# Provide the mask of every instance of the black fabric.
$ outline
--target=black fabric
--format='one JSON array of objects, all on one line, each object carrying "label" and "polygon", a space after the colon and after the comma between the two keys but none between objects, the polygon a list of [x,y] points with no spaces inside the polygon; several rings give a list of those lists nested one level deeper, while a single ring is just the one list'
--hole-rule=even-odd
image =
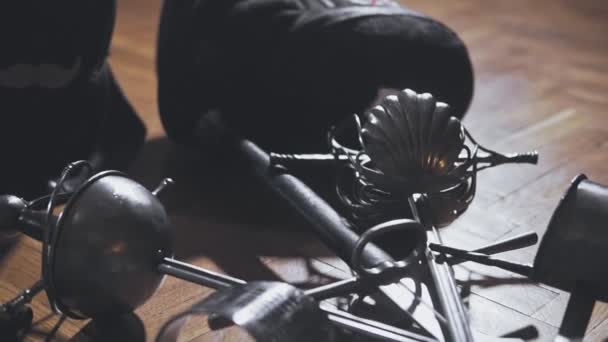
[{"label": "black fabric", "polygon": [[165,0],[162,16],[158,46],[159,103],[163,123],[169,136],[179,143],[194,145],[200,142],[198,123],[201,115],[213,110],[219,110],[232,127],[264,147],[275,151],[310,152],[324,149],[326,132],[331,125],[353,113],[362,113],[376,97],[379,89],[386,88],[402,89],[408,87],[420,92],[432,92],[439,100],[450,103],[457,118],[464,115],[472,98],[473,86],[472,66],[465,46],[455,33],[439,22],[420,14],[405,9],[390,1],[333,0]]},{"label": "black fabric", "polygon": [[116,82],[106,61],[115,17],[115,1],[78,0],[62,1],[31,1],[12,0],[0,2],[0,116],[0,154],[2,165],[0,172],[0,193],[11,193],[29,198],[47,192],[48,181],[56,178],[67,163],[80,159],[92,159],[97,169],[124,168],[133,157],[144,139],[145,129]]}]

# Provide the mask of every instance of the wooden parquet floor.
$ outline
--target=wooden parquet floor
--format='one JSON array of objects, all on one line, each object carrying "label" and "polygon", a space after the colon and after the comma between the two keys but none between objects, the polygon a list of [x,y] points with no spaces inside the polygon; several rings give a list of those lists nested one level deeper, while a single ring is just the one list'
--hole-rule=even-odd
[{"label": "wooden parquet floor", "polygon": [[[491,148],[503,151],[539,150],[541,157],[538,166],[504,166],[479,175],[478,195],[469,211],[455,224],[444,231],[447,242],[462,247],[474,247],[528,230],[543,233],[560,196],[576,174],[583,172],[595,181],[608,184],[608,7],[607,1],[534,0],[488,1],[477,0],[445,1],[403,1],[412,8],[439,18],[455,29],[468,44],[476,72],[476,94],[465,123],[480,142]],[[178,199],[169,209],[178,232],[177,256],[196,264],[249,279],[280,279],[299,284],[313,284],[327,277],[346,276],[347,268],[304,229],[292,229],[291,218],[258,198],[269,195],[254,186],[216,184],[213,174],[200,181],[206,167],[213,169],[214,164],[177,148],[166,141],[157,113],[154,62],[156,33],[160,8],[160,0],[120,0],[117,26],[113,41],[111,62],[118,79],[148,127],[149,140],[131,172],[131,176],[151,187],[163,176],[172,176],[178,183],[171,197]],[[475,329],[489,335],[499,335],[529,324],[537,326],[541,334],[539,341],[553,340],[569,297],[567,293],[542,285],[511,282],[486,282],[484,277],[512,277],[506,272],[466,263],[456,269],[458,279],[472,282],[468,303]],[[154,298],[136,311],[144,325],[147,340],[152,341],[163,321],[204,297],[211,290],[168,278]],[[38,279],[40,266],[40,244],[28,238],[22,239],[0,259],[0,300],[6,300]],[[608,304],[597,303],[585,341],[604,341],[608,336]],[[202,322],[188,325],[182,341],[239,340],[236,332],[214,333]],[[43,295],[34,300],[36,331],[48,331],[56,321],[50,314]],[[67,321],[59,332],[57,341],[69,341],[87,322]],[[504,255],[515,260],[530,262],[537,249],[529,248]],[[84,330],[72,341],[87,341]],[[242,194],[236,200],[222,193]],[[40,335],[32,334],[30,340],[41,340]]]}]

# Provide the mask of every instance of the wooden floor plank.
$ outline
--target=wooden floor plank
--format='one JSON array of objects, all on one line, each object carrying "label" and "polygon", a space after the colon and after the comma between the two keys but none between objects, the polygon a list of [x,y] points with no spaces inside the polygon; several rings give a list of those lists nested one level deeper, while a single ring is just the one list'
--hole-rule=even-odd
[{"label": "wooden floor plank", "polygon": [[529,325],[535,326],[539,332],[539,337],[536,341],[552,341],[557,333],[557,329],[543,322],[514,311],[509,308],[476,295],[472,295],[468,302],[471,309],[471,320],[473,327],[483,333],[492,336],[507,334]]}]

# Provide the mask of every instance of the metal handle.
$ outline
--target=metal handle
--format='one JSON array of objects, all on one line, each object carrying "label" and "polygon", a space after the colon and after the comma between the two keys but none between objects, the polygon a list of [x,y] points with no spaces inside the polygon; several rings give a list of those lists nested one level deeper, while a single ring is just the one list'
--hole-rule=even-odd
[{"label": "metal handle", "polygon": [[505,163],[521,163],[536,164],[538,163],[539,155],[537,151],[530,151],[532,152],[520,153],[514,153],[505,155],[506,158]]}]

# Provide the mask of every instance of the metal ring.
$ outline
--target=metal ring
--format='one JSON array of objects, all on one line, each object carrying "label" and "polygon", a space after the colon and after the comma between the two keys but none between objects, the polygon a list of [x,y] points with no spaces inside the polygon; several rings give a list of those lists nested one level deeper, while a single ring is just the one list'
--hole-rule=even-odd
[{"label": "metal ring", "polygon": [[[402,272],[411,265],[416,264],[424,255],[427,244],[426,232],[424,226],[419,222],[409,219],[399,219],[382,223],[371,228],[361,235],[354,248],[351,258],[351,265],[356,272],[362,276],[378,276],[388,271],[395,272]],[[395,232],[397,231],[408,231],[414,233],[415,245],[411,252],[403,259],[395,261],[393,260],[386,260],[373,267],[365,267],[361,262],[363,252],[368,243],[372,242],[374,238],[387,233]]]}]

